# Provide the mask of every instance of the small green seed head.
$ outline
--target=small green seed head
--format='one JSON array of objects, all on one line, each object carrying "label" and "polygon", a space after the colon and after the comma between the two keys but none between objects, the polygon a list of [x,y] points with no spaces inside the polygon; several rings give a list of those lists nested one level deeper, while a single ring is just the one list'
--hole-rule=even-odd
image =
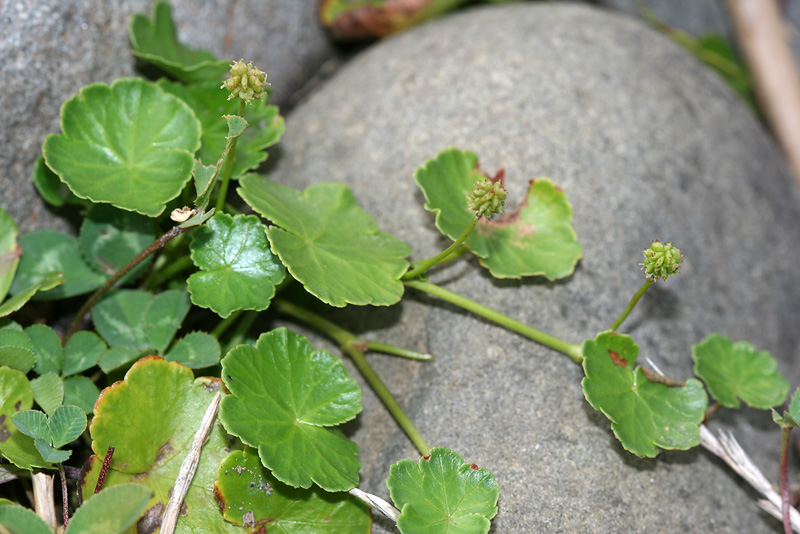
[{"label": "small green seed head", "polygon": [[229,100],[237,97],[248,103],[254,99],[260,98],[266,94],[266,86],[270,84],[266,83],[267,74],[253,66],[252,62],[245,64],[241,59],[240,61],[231,63],[230,78],[226,79],[221,88],[230,90]]},{"label": "small green seed head", "polygon": [[643,250],[644,262],[640,264],[646,275],[651,280],[656,281],[660,279],[667,280],[670,275],[676,274],[678,270],[683,257],[682,252],[670,243],[663,244],[656,240],[651,244],[650,248]]},{"label": "small green seed head", "polygon": [[502,184],[502,179],[493,180],[485,178],[481,178],[474,186],[472,191],[467,194],[467,200],[469,209],[474,212],[477,217],[484,217],[489,220],[493,215],[501,213],[504,209],[504,202],[507,196],[507,193]]}]

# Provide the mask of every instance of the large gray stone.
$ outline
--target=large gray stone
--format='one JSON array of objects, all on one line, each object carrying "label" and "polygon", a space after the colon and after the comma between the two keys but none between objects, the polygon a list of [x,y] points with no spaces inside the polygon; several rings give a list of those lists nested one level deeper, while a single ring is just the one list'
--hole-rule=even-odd
[{"label": "large gray stone", "polygon": [[[644,279],[637,264],[652,239],[671,240],[687,254],[681,275],[653,288],[623,327],[642,346],[640,358],[650,357],[669,376],[685,378],[691,375],[690,345],[717,331],[774,353],[791,382],[798,383],[800,289],[797,284],[799,195],[779,153],[756,120],[718,78],[672,42],[632,19],[576,4],[511,4],[464,11],[378,44],[349,63],[326,86],[290,114],[280,156],[270,177],[298,188],[329,179],[347,182],[381,227],[413,245],[415,259],[434,254],[445,246],[411,178],[416,167],[449,145],[476,150],[485,170],[505,166],[512,206],[531,177],[548,176],[564,187],[573,204],[577,232],[584,246],[584,258],[572,278],[556,283],[494,280],[471,259],[462,260],[432,276],[437,283],[568,340],[578,342],[608,327]],[[612,436],[607,419],[587,406],[580,388],[582,370],[565,357],[450,306],[412,292],[402,304],[388,309],[346,309],[330,316],[368,338],[433,352],[436,360],[425,364],[371,354],[370,359],[431,444],[448,446],[494,473],[501,487],[500,512],[493,524],[496,533],[779,532],[779,523],[758,510],[754,496],[726,466],[705,451],[664,452],[655,460],[639,459],[624,451]],[[391,463],[418,455],[372,394],[365,391],[363,415],[352,431],[362,450],[362,488],[387,496],[384,483]],[[776,477],[779,433],[766,412],[723,413],[711,425],[731,428],[770,477]],[[386,523],[379,519],[375,532],[386,532]]]},{"label": "large gray stone", "polygon": [[[136,75],[128,37],[128,22],[132,13],[143,12],[150,14],[152,2],[143,0],[13,0],[0,3],[0,86],[4,89],[0,95],[0,159],[0,206],[11,214],[23,231],[41,227],[65,227],[66,223],[43,206],[30,181],[33,162],[41,152],[41,144],[46,134],[58,131],[60,106],[84,85],[94,82],[110,82],[117,78]],[[284,105],[312,78],[322,64],[337,54],[317,22],[314,2],[290,0],[241,0],[237,2],[214,0],[180,0],[172,2],[180,39],[191,46],[207,48],[223,58],[252,60],[267,73],[274,88],[273,103]]]}]

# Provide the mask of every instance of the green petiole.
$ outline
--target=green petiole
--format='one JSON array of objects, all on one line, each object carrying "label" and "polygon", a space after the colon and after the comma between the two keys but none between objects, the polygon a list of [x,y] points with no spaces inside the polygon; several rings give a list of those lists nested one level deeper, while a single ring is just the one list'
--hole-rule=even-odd
[{"label": "green petiole", "polygon": [[421,454],[424,456],[429,454],[430,449],[423,437],[399,405],[390,391],[365,358],[364,351],[369,348],[369,343],[362,340],[352,333],[338,326],[309,310],[281,299],[276,299],[273,303],[274,308],[281,313],[302,321],[310,325],[334,340],[351,359],[374,391]]},{"label": "green petiole", "polygon": [[581,345],[568,342],[536,329],[485,306],[434,284],[418,280],[409,280],[404,282],[406,286],[424,292],[453,304],[525,336],[541,344],[567,355],[576,363],[580,364],[583,360],[581,349]]},{"label": "green petiole", "polygon": [[418,266],[404,274],[400,280],[410,280],[419,277],[432,267],[448,260],[451,255],[453,255],[469,236],[476,226],[481,216],[475,216],[460,237],[443,251],[435,256],[419,262]]}]

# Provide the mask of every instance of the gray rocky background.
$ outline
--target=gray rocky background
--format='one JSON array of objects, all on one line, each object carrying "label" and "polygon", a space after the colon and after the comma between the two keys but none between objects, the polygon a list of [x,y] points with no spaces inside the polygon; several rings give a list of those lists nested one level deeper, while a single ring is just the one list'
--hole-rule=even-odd
[{"label": "gray rocky background", "polygon": [[[487,170],[504,164],[513,196],[521,195],[528,178],[547,175],[566,188],[575,208],[575,225],[584,247],[584,259],[572,279],[554,284],[492,280],[474,261],[462,261],[435,277],[447,287],[574,342],[608,326],[642,280],[636,264],[643,248],[653,238],[670,239],[684,249],[688,259],[682,275],[653,289],[625,327],[666,373],[683,379],[691,373],[688,346],[715,330],[773,352],[791,383],[799,384],[796,286],[798,194],[771,139],[716,76],[668,40],[627,15],[572,5],[530,3],[466,11],[370,47],[290,113],[286,138],[270,160],[272,177],[299,186],[323,180],[345,180],[383,228],[413,244],[416,258],[433,254],[443,246],[411,178],[414,169],[446,145],[475,149]],[[637,460],[616,444],[606,421],[584,402],[580,389],[581,370],[562,356],[445,305],[417,295],[394,308],[339,312],[336,319],[367,337],[435,352],[436,362],[425,364],[372,355],[371,359],[432,445],[446,445],[495,473],[501,486],[500,512],[492,532],[780,532],[777,523],[756,510],[753,496],[724,465],[701,451],[662,453],[657,460]],[[25,232],[38,227],[68,228],[66,223],[40,202],[29,179],[44,136],[58,130],[58,107],[84,84],[135,75],[126,29],[130,13],[151,10],[149,1],[4,0],[0,6],[0,201]],[[305,0],[172,1],[181,40],[227,57],[252,59],[269,73],[275,89],[273,101],[289,109],[328,61],[341,57],[316,23],[315,1]],[[384,495],[389,463],[417,455],[368,390],[363,417],[350,429],[362,450],[364,488]],[[711,31],[731,35],[719,0],[651,0],[647,2],[665,22],[696,34]],[[732,428],[771,479],[777,479],[775,427],[763,413],[746,410],[742,415],[722,414],[715,424]],[[632,1],[600,0],[597,4],[633,13]],[[791,0],[787,10],[794,19],[800,2]],[[379,518],[374,532],[390,532]]]},{"label": "gray rocky background", "polygon": [[[290,114],[279,157],[272,160],[271,178],[299,187],[326,180],[345,180],[382,227],[414,245],[414,258],[428,257],[445,247],[412,180],[413,170],[448,145],[475,150],[489,172],[504,164],[511,198],[520,198],[530,177],[548,176],[565,188],[574,206],[575,226],[584,248],[584,259],[571,279],[553,284],[494,280],[472,260],[461,261],[433,277],[448,288],[568,340],[578,341],[608,327],[643,280],[637,264],[651,239],[673,240],[688,256],[681,276],[655,287],[624,328],[668,375],[683,379],[691,374],[690,346],[715,330],[770,351],[781,361],[781,369],[797,384],[798,298],[793,267],[797,238],[798,192],[777,151],[759,123],[717,77],[667,39],[634,20],[589,7],[556,3],[511,5],[465,11],[382,42],[352,60],[320,90]],[[581,369],[560,355],[435,300],[412,293],[410,300],[390,309],[347,310],[332,317],[367,337],[435,353],[433,363],[410,362],[378,355],[370,357],[431,444],[449,446],[494,473],[501,487],[500,512],[493,527],[496,533],[616,532],[775,532],[779,524],[757,511],[752,494],[718,461],[701,450],[662,453],[656,460],[641,460],[624,451],[611,435],[608,421],[586,405],[580,389]],[[418,454],[368,391],[363,416],[352,430],[362,449],[363,488],[384,495],[389,464]],[[714,423],[732,428],[770,477],[776,477],[779,434],[768,413],[744,411],[740,416],[725,412]]]}]

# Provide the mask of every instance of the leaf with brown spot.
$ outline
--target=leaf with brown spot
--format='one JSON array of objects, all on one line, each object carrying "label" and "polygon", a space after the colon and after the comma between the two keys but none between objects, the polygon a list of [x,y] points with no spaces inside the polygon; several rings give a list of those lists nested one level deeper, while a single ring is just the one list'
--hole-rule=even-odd
[{"label": "leaf with brown spot", "polygon": [[303,534],[313,532],[328,534],[369,534],[371,527],[371,518],[369,510],[362,502],[346,493],[328,493],[318,488],[306,489],[293,488],[281,483],[262,465],[258,455],[252,448],[245,452],[239,451],[232,452],[220,465],[215,486],[215,493],[226,520],[246,528],[246,532],[255,534],[260,531],[287,534]]},{"label": "leaf with brown spot", "polygon": [[584,369],[586,375],[582,382],[583,392],[588,402],[597,410],[605,414],[612,422],[611,428],[625,449],[639,456],[655,457],[660,449],[687,449],[699,444],[699,425],[704,419],[707,399],[701,383],[695,379],[690,379],[680,388],[675,381],[662,377],[651,381],[642,367],[635,367],[639,348],[629,336],[606,331],[600,334],[593,340],[586,340],[583,345]]},{"label": "leaf with brown spot", "polygon": [[[116,448],[105,482],[106,487],[136,480],[155,492],[140,522],[139,533],[157,531],[160,521],[149,518],[148,513],[155,517],[158,507],[166,505],[182,462],[190,447],[196,431],[209,403],[222,384],[218,378],[194,378],[192,371],[182,365],[153,355],[140,360],[132,366],[123,380],[105,389],[98,400],[90,431],[94,452],[80,486],[81,493],[86,496],[94,490],[104,454],[110,444]],[[223,521],[214,494],[214,482],[217,466],[228,455],[230,442],[223,428],[217,422],[202,451],[198,468],[185,500],[175,533],[241,534],[241,530]]]}]

